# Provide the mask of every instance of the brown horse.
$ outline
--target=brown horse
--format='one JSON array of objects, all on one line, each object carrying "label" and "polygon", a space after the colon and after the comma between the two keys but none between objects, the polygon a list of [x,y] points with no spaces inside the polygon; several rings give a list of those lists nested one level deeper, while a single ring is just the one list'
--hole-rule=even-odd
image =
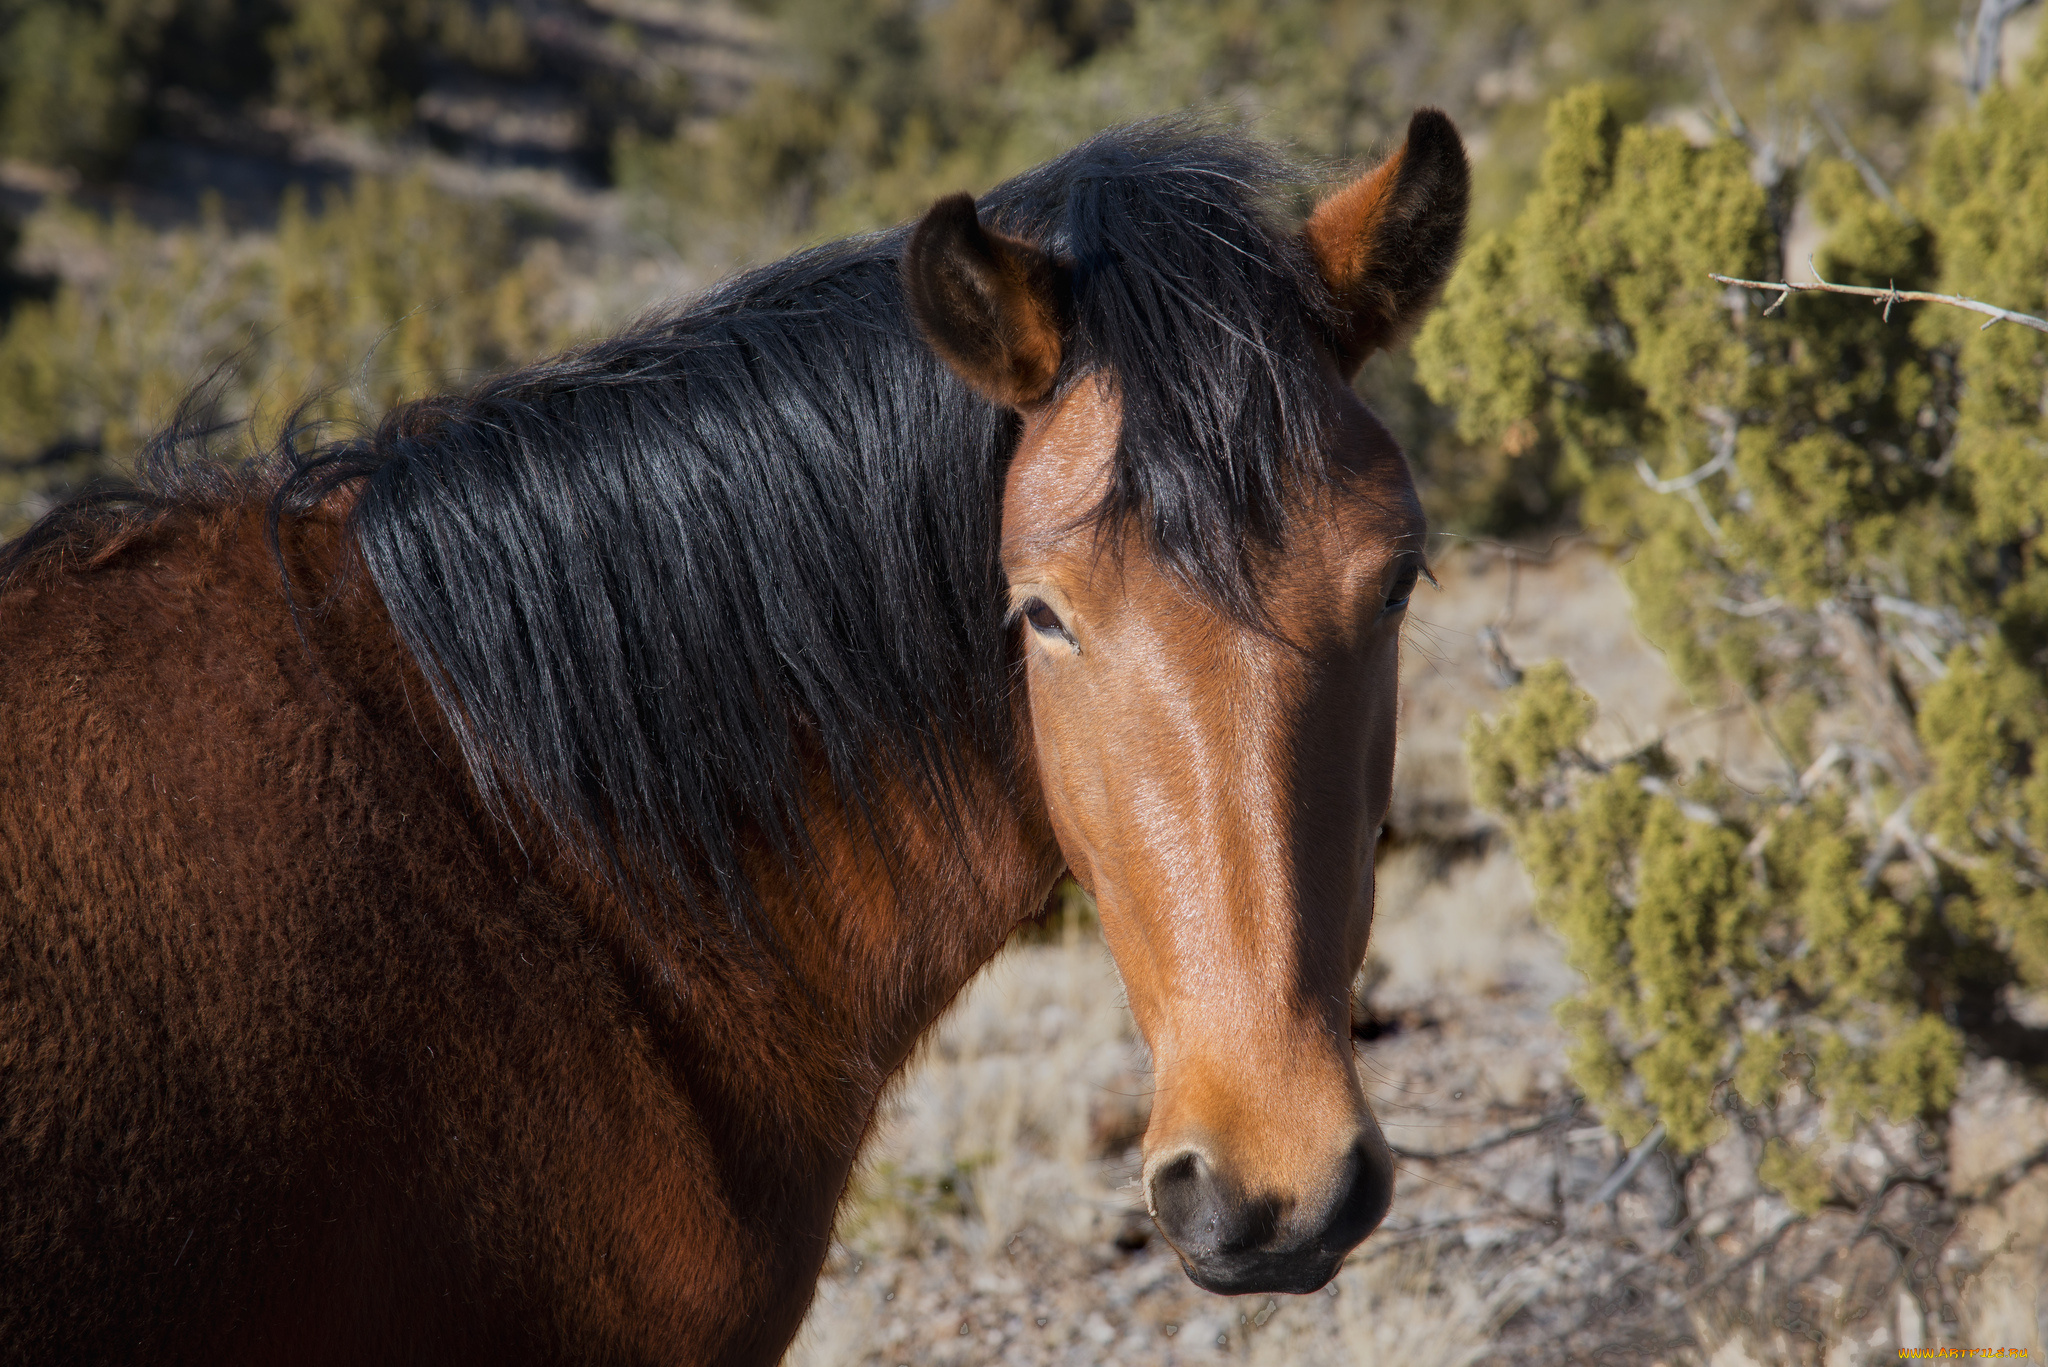
[{"label": "brown horse", "polygon": [[1158,1075],[1143,1174],[1151,1212],[1197,1282],[1219,1292],[1315,1290],[1385,1213],[1391,1167],[1352,1062],[1347,995],[1370,930],[1374,841],[1390,797],[1398,640],[1424,531],[1404,458],[1346,381],[1430,307],[1458,251],[1468,185],[1463,150],[1444,116],[1422,111],[1395,155],[1288,228],[1286,168],[1243,139],[1172,122],[1112,132],[974,202],[952,197],[911,228],[806,252],[578,353],[399,409],[361,436],[223,465],[175,430],[147,452],[140,488],[60,509],[7,551],[0,597],[0,1353],[8,1362],[771,1363],[797,1332],[877,1101],[946,1006],[1069,869],[1091,890]]}]

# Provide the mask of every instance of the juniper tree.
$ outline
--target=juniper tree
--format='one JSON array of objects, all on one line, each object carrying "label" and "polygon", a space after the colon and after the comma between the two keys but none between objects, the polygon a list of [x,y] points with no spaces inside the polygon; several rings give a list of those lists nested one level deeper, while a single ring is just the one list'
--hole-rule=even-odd
[{"label": "juniper tree", "polygon": [[1419,375],[1472,441],[1502,445],[1632,556],[1622,568],[1640,624],[1699,702],[1746,706],[1776,746],[1783,770],[1766,791],[1745,791],[1710,763],[1681,774],[1658,743],[1621,756],[1588,753],[1594,705],[1557,664],[1531,669],[1496,719],[1474,721],[1467,738],[1475,798],[1500,813],[1585,986],[1561,1006],[1580,1088],[1631,1142],[1659,1123],[1675,1151],[1696,1152],[1735,1122],[1762,1133],[1761,1175],[1805,1211],[1862,1200],[1862,1189],[1790,1138],[1780,1100],[1793,1084],[1845,1133],[1874,1119],[1939,1121],[1954,1100],[1965,1052],[2008,1047],[2007,987],[2048,987],[2048,763],[2035,758],[2048,733],[2048,335],[1954,310],[1807,294],[1786,301],[1714,283],[1711,272],[1776,280],[1793,195],[1803,195],[1828,231],[1811,264],[1825,279],[1960,293],[2040,315],[2048,286],[2048,54],[2014,90],[1997,90],[1930,142],[1894,208],[1846,161],[1815,161],[1776,185],[1758,183],[1752,150],[1730,136],[1698,145],[1674,129],[1627,122],[1602,88],[1582,88],[1553,104],[1537,188],[1510,229],[1478,240],[1416,347]]}]

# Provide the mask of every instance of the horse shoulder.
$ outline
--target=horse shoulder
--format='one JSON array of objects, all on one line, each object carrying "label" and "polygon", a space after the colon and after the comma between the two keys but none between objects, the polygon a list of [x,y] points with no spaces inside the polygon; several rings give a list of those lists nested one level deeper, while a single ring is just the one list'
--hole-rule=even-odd
[{"label": "horse shoulder", "polygon": [[[187,1333],[233,1355],[402,1359],[438,1346],[440,1361],[570,1355],[594,1348],[629,1361],[650,1326],[712,1332],[675,1285],[676,1266],[733,1241],[689,1169],[691,1119],[654,1061],[616,962],[579,908],[485,815],[366,586],[332,583],[334,537],[317,528],[286,546],[302,608],[294,623],[255,507],[171,516],[91,562],[36,567],[0,606],[0,1120],[6,1144],[0,1340],[53,1360],[114,1359],[144,1340],[171,1361]],[[470,1311],[449,1313],[417,1292],[437,1283]]]}]

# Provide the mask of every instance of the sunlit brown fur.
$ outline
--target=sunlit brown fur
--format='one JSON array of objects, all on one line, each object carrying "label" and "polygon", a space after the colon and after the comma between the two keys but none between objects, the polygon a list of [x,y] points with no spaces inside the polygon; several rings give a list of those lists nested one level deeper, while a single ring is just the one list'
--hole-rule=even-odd
[{"label": "sunlit brown fur", "polygon": [[1469,173],[1455,129],[1440,111],[1424,109],[1412,117],[1406,141],[1380,165],[1319,204],[1303,229],[1306,242],[1345,319],[1335,340],[1334,354],[1344,374],[1352,374],[1374,350],[1396,345],[1415,328],[1433,305],[1460,252],[1469,197]]},{"label": "sunlit brown fur", "polygon": [[1003,549],[1013,600],[1040,599],[1056,610],[1081,647],[1027,630],[1032,736],[1054,828],[1076,875],[1099,900],[1102,924],[1155,1062],[1157,1090],[1145,1143],[1147,1181],[1162,1162],[1192,1150],[1244,1189],[1292,1207],[1319,1208],[1350,1147],[1361,1143],[1383,1167],[1388,1161],[1352,1063],[1348,993],[1371,927],[1373,846],[1390,797],[1400,613],[1381,610],[1391,576],[1421,545],[1422,521],[1405,462],[1389,435],[1334,376],[1333,481],[1301,512],[1293,538],[1265,574],[1266,623],[1237,622],[1156,566],[1133,537],[1111,546],[1082,520],[1101,488],[1116,404],[1106,389],[1088,383],[1030,422],[1006,492]]},{"label": "sunlit brown fur", "polygon": [[[1324,359],[1329,415],[1323,450],[1296,487],[1284,542],[1259,565],[1260,615],[1248,621],[1161,567],[1139,527],[1098,520],[1120,426],[1113,376],[1091,376],[1042,400],[1017,402],[1026,427],[1005,488],[1001,555],[1026,644],[1030,733],[1051,822],[1074,874],[1097,897],[1104,931],[1153,1057],[1158,1086],[1144,1143],[1146,1193],[1154,1215],[1198,1282],[1219,1290],[1314,1290],[1383,1215],[1391,1189],[1391,1158],[1362,1094],[1351,1053],[1349,995],[1372,925],[1374,848],[1391,792],[1402,598],[1392,586],[1419,568],[1425,528],[1406,463],[1392,439],[1346,384],[1365,354],[1407,333],[1432,304],[1457,254],[1465,214],[1466,166],[1456,133],[1438,111],[1419,111],[1401,150],[1317,207],[1301,238],[1342,319]],[[1029,331],[1042,350],[1044,304],[1006,330],[985,288],[969,310],[922,320],[930,336],[966,326],[982,339]],[[958,275],[988,254],[955,205],[919,234],[942,263],[950,241]],[[1018,364],[998,349],[948,358],[987,393]]]}]

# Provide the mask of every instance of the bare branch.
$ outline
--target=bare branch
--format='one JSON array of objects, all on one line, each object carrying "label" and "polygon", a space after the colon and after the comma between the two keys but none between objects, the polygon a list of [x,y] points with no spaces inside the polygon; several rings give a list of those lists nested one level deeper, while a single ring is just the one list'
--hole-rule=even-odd
[{"label": "bare branch", "polygon": [[1551,1217],[1547,1212],[1536,1210],[1524,1205],[1506,1193],[1468,1176],[1458,1168],[1452,1167],[1440,1170],[1430,1179],[1435,1183],[1469,1192],[1491,1204],[1494,1208],[1537,1228],[1547,1228]]},{"label": "bare branch", "polygon": [[1709,91],[1717,106],[1729,135],[1755,151],[1755,146],[1746,123],[1727,92],[1721,73],[1710,46],[1702,46]]},{"label": "bare branch", "polygon": [[1742,691],[1742,700],[1745,709],[1758,729],[1772,746],[1785,768],[1787,776],[1796,788],[1799,781],[1800,767],[1798,760],[1769,717],[1756,694],[1746,686]]},{"label": "bare branch", "polygon": [[1723,535],[1721,526],[1708,507],[1698,488],[1701,483],[1715,474],[1733,470],[1740,425],[1733,414],[1717,406],[1703,405],[1698,409],[1700,416],[1716,428],[1714,458],[1684,475],[1668,479],[1659,479],[1646,460],[1637,455],[1634,468],[1647,487],[1660,494],[1678,494],[1692,506],[1703,527],[1717,546],[1722,543]]},{"label": "bare branch", "polygon": [[1779,292],[1779,298],[1765,308],[1765,314],[1773,312],[1794,292],[1824,292],[1869,298],[1884,307],[1887,321],[1892,304],[1904,302],[1943,303],[1989,316],[1985,328],[2007,320],[2048,334],[2048,320],[1961,296],[1921,291],[1902,291],[1895,287],[1879,288],[1836,284],[1820,279],[1816,271],[1816,280],[1810,283],[1756,281],[1712,273],[1709,278],[1726,285],[1754,290]]},{"label": "bare branch", "polygon": [[1945,639],[1956,641],[1964,638],[1966,630],[1960,614],[1953,608],[1935,607],[1885,594],[1877,594],[1872,598],[1873,605],[1879,612],[1907,619],[1929,629],[1942,633]]},{"label": "bare branch", "polygon": [[1665,1124],[1660,1120],[1617,1169],[1588,1200],[1587,1205],[1595,1207],[1617,1198],[1652,1154],[1661,1146],[1666,1134]]},{"label": "bare branch", "polygon": [[1685,475],[1667,479],[1658,478],[1646,460],[1639,456],[1635,460],[1635,468],[1645,484],[1655,492],[1662,494],[1679,493],[1693,488],[1708,478],[1732,466],[1731,453],[1724,452]]},{"label": "bare branch", "polygon": [[[1948,671],[1941,653],[1967,637],[1967,628],[1959,612],[1951,608],[1938,608],[1879,593],[1872,598],[1873,607],[1883,616],[1897,619],[1906,625],[1894,625],[1892,630],[1900,645],[1911,655],[1937,680],[1946,678]],[[1931,643],[1920,634],[1922,630],[1933,633],[1936,639]]]},{"label": "bare branch", "polygon": [[1478,638],[1482,662],[1489,680],[1495,687],[1505,690],[1522,682],[1524,672],[1513,660],[1506,649],[1503,636],[1498,626],[1488,625],[1479,629]]},{"label": "bare branch", "polygon": [[1520,1139],[1540,1134],[1577,1116],[1582,1108],[1582,1100],[1575,1099],[1568,1108],[1552,1113],[1529,1125],[1509,1130],[1489,1138],[1451,1149],[1436,1151],[1413,1150],[1390,1144],[1389,1149],[1395,1156],[1412,1161],[1433,1161],[1475,1155]]},{"label": "bare branch", "polygon": [[1910,629],[1901,629],[1896,634],[1899,644],[1936,680],[1946,679],[1948,672],[1947,666],[1924,639],[1917,632]]},{"label": "bare branch", "polygon": [[2030,4],[2033,0],[1981,0],[1969,36],[1965,86],[1972,104],[1999,78],[2003,27],[2007,20]]},{"label": "bare branch", "polygon": [[1781,598],[1773,596],[1760,600],[1745,603],[1723,596],[1715,598],[1715,605],[1722,610],[1739,617],[1754,618],[1785,610],[1787,606]]},{"label": "bare branch", "polygon": [[1856,147],[1832,110],[1818,94],[1809,101],[1839,154],[1855,168],[1872,194],[1906,224],[1914,223],[1915,219],[1898,200],[1878,170]]},{"label": "bare branch", "polygon": [[1690,1291],[1686,1297],[1687,1303],[1696,1303],[1714,1291],[1759,1258],[1771,1253],[1789,1230],[1807,1223],[1807,1217],[1795,1214],[1782,1220],[1772,1231],[1738,1258],[1725,1265],[1713,1276]]},{"label": "bare branch", "polygon": [[1807,769],[1798,778],[1798,791],[1802,796],[1814,789],[1834,766],[1847,761],[1850,757],[1848,750],[1840,741],[1829,743]]},{"label": "bare branch", "polygon": [[1517,603],[1521,552],[1511,544],[1502,552],[1508,571],[1508,584],[1502,608],[1492,623],[1480,629],[1478,637],[1483,663],[1490,679],[1496,687],[1503,689],[1511,688],[1522,681],[1524,673],[1507,652],[1503,633],[1512,622]]},{"label": "bare branch", "polygon": [[[1923,847],[1941,861],[1968,872],[1979,872],[1989,867],[1989,862],[1984,856],[1955,849],[1930,832],[1921,832],[1918,836]],[[2039,889],[2048,889],[2048,880],[2025,866],[2009,870],[2012,877],[2024,886]]]},{"label": "bare branch", "polygon": [[1646,776],[1638,780],[1638,786],[1641,791],[1670,800],[1686,818],[1695,822],[1717,827],[1723,824],[1720,813],[1706,805],[1684,798],[1665,780],[1650,776]]},{"label": "bare branch", "polygon": [[1876,627],[1876,613],[1867,601],[1843,597],[1824,600],[1818,607],[1822,631],[1844,679],[1867,720],[1862,734],[1906,789],[1919,788],[1928,778],[1928,761],[1917,732],[1912,704],[1896,671],[1892,651]]},{"label": "bare branch", "polygon": [[1898,854],[1903,853],[1910,859],[1930,890],[1938,885],[1939,878],[1934,859],[1923,837],[1911,824],[1911,812],[1920,790],[1907,795],[1879,827],[1879,839],[1866,860],[1861,882],[1865,888],[1873,887],[1885,866]]}]

